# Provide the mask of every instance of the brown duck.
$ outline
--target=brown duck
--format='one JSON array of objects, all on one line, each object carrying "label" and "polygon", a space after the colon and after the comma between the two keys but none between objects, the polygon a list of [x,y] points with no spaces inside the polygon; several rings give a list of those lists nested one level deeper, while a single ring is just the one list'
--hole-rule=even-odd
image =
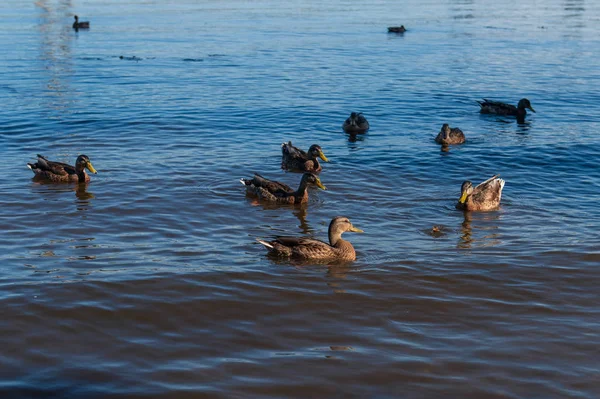
[{"label": "brown duck", "polygon": [[79,22],[79,18],[76,14],[74,17],[75,21],[72,26],[74,30],[75,29],[89,29],[90,27],[90,23],[89,21],[85,21]]},{"label": "brown duck", "polygon": [[281,256],[316,260],[349,261],[353,261],[357,258],[354,248],[351,243],[340,238],[344,232],[355,232],[362,233],[363,231],[353,226],[348,217],[339,216],[332,219],[330,223],[328,232],[329,240],[329,244],[325,242],[307,237],[292,237],[280,236],[271,241],[266,241],[259,239],[256,240],[263,245],[272,253]]},{"label": "brown duck", "polygon": [[362,113],[352,112],[350,116],[344,122],[342,126],[343,130],[347,133],[363,133],[367,131],[370,127],[369,123]]},{"label": "brown duck", "polygon": [[535,113],[536,111],[533,109],[529,100],[524,98],[519,101],[517,106],[512,105],[501,102],[484,99],[482,102],[478,101],[481,108],[479,113],[486,114],[494,114],[506,116],[516,116],[518,122],[521,123],[523,122],[527,113],[526,109],[528,109]]},{"label": "brown duck", "polygon": [[461,129],[457,128],[450,128],[448,124],[443,124],[443,125],[435,140],[439,144],[445,146],[457,144],[461,144],[465,142],[465,138],[464,134]]},{"label": "brown duck", "polygon": [[291,170],[307,172],[321,172],[322,167],[318,160],[319,157],[325,162],[330,162],[324,154],[320,146],[316,144],[311,145],[307,153],[306,152],[292,145],[291,141],[281,144],[282,152],[282,160],[281,167],[285,170]]},{"label": "brown duck", "polygon": [[397,26],[393,27],[388,27],[388,33],[403,33],[407,31],[407,29],[402,25],[398,27]]},{"label": "brown duck", "polygon": [[33,171],[35,179],[45,180],[53,182],[74,182],[76,183],[89,182],[91,177],[84,171],[87,169],[92,173],[97,174],[88,156],[84,155],[79,155],[74,166],[65,163],[50,161],[43,156],[38,154],[36,163],[28,163],[27,166]]},{"label": "brown duck", "polygon": [[474,188],[469,180],[462,183],[461,190],[461,196],[457,204],[457,208],[469,211],[487,211],[495,209],[500,205],[502,190],[506,181],[499,178],[498,174],[483,182]]},{"label": "brown duck", "polygon": [[308,202],[308,192],[307,188],[309,184],[314,185],[323,190],[326,190],[326,188],[317,176],[312,173],[305,173],[302,177],[299,188],[295,190],[283,183],[267,179],[256,173],[252,179],[240,179],[241,183],[246,187],[248,194],[256,196],[259,199],[269,202],[287,204],[298,204]]}]

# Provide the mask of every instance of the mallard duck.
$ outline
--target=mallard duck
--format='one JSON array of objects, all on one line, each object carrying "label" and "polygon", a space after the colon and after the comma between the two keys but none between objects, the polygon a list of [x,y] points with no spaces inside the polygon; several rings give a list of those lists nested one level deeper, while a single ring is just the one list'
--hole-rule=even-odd
[{"label": "mallard duck", "polygon": [[407,31],[407,29],[402,25],[398,27],[388,27],[388,33],[403,33]]},{"label": "mallard duck", "polygon": [[324,162],[329,162],[329,161],[324,154],[320,146],[316,144],[311,145],[307,153],[292,145],[291,141],[281,144],[282,154],[282,161],[281,165],[282,169],[302,171],[313,172],[318,172],[322,170],[322,167],[317,158],[321,158]]},{"label": "mallard duck", "polygon": [[519,101],[517,106],[500,102],[488,100],[486,99],[482,102],[478,101],[481,108],[479,113],[486,114],[494,114],[501,115],[516,116],[520,120],[524,120],[525,116],[527,112],[526,109],[530,109],[533,113],[537,112],[533,109],[529,100],[524,98]]},{"label": "mallard duck", "polygon": [[79,18],[76,14],[74,17],[75,21],[72,26],[74,30],[75,29],[89,29],[90,25],[90,22],[88,21],[79,22]]},{"label": "mallard duck", "polygon": [[256,196],[261,200],[272,202],[290,204],[298,204],[308,202],[308,195],[307,186],[312,183],[324,191],[326,188],[317,176],[311,173],[305,173],[302,177],[298,190],[294,190],[285,184],[267,179],[256,173],[252,179],[240,179],[241,183],[245,185],[248,193]]},{"label": "mallard duck", "polygon": [[79,155],[76,160],[75,166],[72,166],[65,163],[50,161],[43,156],[38,154],[36,163],[28,163],[27,166],[32,170],[35,175],[35,178],[56,182],[77,182],[81,183],[90,181],[90,177],[85,171],[86,167],[92,173],[97,174],[88,156],[84,155]]},{"label": "mallard duck", "polygon": [[461,144],[465,142],[465,138],[464,134],[461,129],[457,128],[450,128],[448,124],[443,124],[443,125],[435,140],[439,144],[446,146],[456,144]]},{"label": "mallard duck", "polygon": [[352,112],[350,116],[344,122],[342,126],[343,130],[348,133],[362,133],[367,131],[370,127],[368,122],[362,113],[358,113]]},{"label": "mallard duck", "polygon": [[461,196],[457,204],[457,208],[469,211],[485,211],[492,210],[498,207],[500,203],[502,191],[505,181],[499,178],[497,174],[484,182],[473,188],[471,181],[464,181],[461,188]]},{"label": "mallard duck", "polygon": [[329,244],[322,241],[306,237],[277,237],[271,241],[266,241],[259,239],[256,240],[263,245],[272,253],[282,256],[319,260],[329,260],[352,261],[356,260],[356,253],[351,243],[340,238],[344,232],[353,232],[362,233],[363,231],[353,226],[348,217],[339,216],[332,219],[330,223],[328,232],[329,240]]}]

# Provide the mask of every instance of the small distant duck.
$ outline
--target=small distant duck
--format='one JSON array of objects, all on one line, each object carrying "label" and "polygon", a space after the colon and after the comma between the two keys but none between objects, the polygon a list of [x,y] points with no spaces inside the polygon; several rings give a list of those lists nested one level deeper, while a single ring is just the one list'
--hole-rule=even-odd
[{"label": "small distant duck", "polygon": [[79,18],[76,14],[74,17],[75,21],[72,26],[75,29],[89,29],[90,25],[90,22],[88,21],[79,22]]},{"label": "small distant duck", "polygon": [[320,146],[316,144],[311,145],[307,153],[292,145],[291,141],[281,144],[282,154],[282,160],[281,167],[285,170],[293,170],[307,172],[321,172],[322,167],[317,158],[321,158],[325,162],[330,162],[324,154]]},{"label": "small distant duck", "polygon": [[500,102],[488,100],[486,99],[482,102],[478,101],[481,107],[480,113],[485,114],[492,114],[512,116],[516,116],[520,120],[524,120],[527,113],[526,109],[530,109],[533,113],[537,112],[533,109],[529,100],[524,98],[519,101],[517,106]]},{"label": "small distant duck", "polygon": [[457,128],[450,128],[448,124],[443,124],[443,125],[435,140],[439,144],[445,146],[457,144],[461,144],[465,142],[465,138],[464,134],[461,129]]},{"label": "small distant duck", "polygon": [[68,182],[81,183],[90,181],[90,177],[85,171],[87,168],[91,173],[97,174],[88,156],[84,155],[79,155],[74,166],[69,165],[65,163],[50,161],[39,153],[37,156],[38,159],[36,163],[28,163],[27,166],[32,170],[35,175],[35,178],[55,182]]},{"label": "small distant duck", "polygon": [[407,31],[407,29],[402,25],[398,27],[388,27],[388,33],[403,33]]},{"label": "small distant duck", "polygon": [[368,122],[362,113],[352,112],[350,116],[344,122],[342,126],[343,130],[348,133],[363,133],[367,131],[370,127]]},{"label": "small distant duck", "polygon": [[342,261],[353,261],[357,258],[354,248],[351,243],[340,238],[344,232],[352,232],[363,233],[361,229],[354,227],[347,217],[339,216],[332,219],[329,226],[328,232],[329,244],[322,241],[307,237],[286,237],[280,236],[271,241],[266,241],[259,239],[256,240],[263,245],[272,253],[281,256],[300,258],[304,259]]},{"label": "small distant duck", "polygon": [[240,179],[241,183],[246,186],[247,193],[258,197],[258,199],[273,203],[292,204],[300,204],[308,201],[308,192],[307,187],[309,184],[314,185],[323,190],[326,190],[326,188],[317,176],[311,173],[306,173],[303,175],[298,189],[294,190],[286,184],[267,179],[256,173],[252,179]]},{"label": "small distant duck", "polygon": [[483,182],[474,188],[469,180],[462,183],[461,190],[461,196],[457,204],[457,208],[469,211],[488,211],[496,208],[500,205],[502,190],[506,181],[499,178],[498,174]]}]

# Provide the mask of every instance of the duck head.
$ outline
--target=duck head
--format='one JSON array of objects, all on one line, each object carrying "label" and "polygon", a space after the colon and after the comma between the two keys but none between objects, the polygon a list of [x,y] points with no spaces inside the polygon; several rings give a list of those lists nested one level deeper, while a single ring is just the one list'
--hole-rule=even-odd
[{"label": "duck head", "polygon": [[314,144],[309,148],[308,153],[311,159],[317,158],[317,157],[321,159],[325,162],[330,162],[324,154],[320,146],[315,144]]},{"label": "duck head", "polygon": [[319,177],[312,173],[305,173],[302,178],[301,182],[301,186],[305,186],[309,184],[310,184],[314,185],[323,190],[327,190],[326,186],[323,185],[319,178]]},{"label": "duck head", "polygon": [[536,111],[533,109],[529,100],[525,98],[522,98],[518,103],[518,104],[517,108],[522,109],[528,109],[535,113]]},{"label": "duck head", "polygon": [[461,190],[461,195],[459,201],[460,204],[464,204],[466,201],[468,197],[473,191],[473,187],[471,182],[470,181],[466,181],[462,183]]},{"label": "duck head", "polygon": [[88,156],[81,154],[83,155],[79,155],[76,161],[75,167],[77,171],[80,171],[84,169],[88,169],[91,173],[97,174],[97,172],[93,166]]}]

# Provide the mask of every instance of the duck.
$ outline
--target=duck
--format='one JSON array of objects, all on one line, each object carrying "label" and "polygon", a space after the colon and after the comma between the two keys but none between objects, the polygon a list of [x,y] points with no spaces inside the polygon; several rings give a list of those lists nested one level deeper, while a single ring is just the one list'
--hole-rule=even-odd
[{"label": "duck", "polygon": [[253,179],[246,179],[242,178],[240,181],[246,188],[248,194],[256,196],[261,200],[273,203],[290,204],[300,204],[308,202],[308,193],[307,188],[309,184],[314,185],[323,190],[327,189],[316,175],[312,173],[306,173],[303,175],[298,189],[294,190],[286,184],[267,179],[255,172]]},{"label": "duck", "polygon": [[461,188],[461,195],[456,208],[468,211],[487,211],[496,209],[500,204],[502,191],[505,184],[505,181],[499,178],[499,175],[494,175],[474,188],[470,181],[463,182]]},{"label": "duck", "polygon": [[398,27],[388,27],[388,33],[403,33],[407,31],[407,29],[402,25]]},{"label": "duck", "polygon": [[343,130],[347,133],[363,133],[367,131],[370,127],[368,122],[362,113],[352,112],[350,116],[344,122],[342,126]]},{"label": "duck", "polygon": [[266,247],[270,253],[280,256],[317,260],[346,261],[354,261],[356,258],[356,253],[354,248],[351,243],[342,239],[342,233],[349,232],[363,233],[363,230],[356,228],[346,216],[337,216],[332,219],[329,225],[328,233],[329,243],[308,237],[299,237],[279,236],[270,241],[259,239],[256,240]]},{"label": "duck", "polygon": [[519,121],[524,121],[525,116],[527,113],[526,109],[528,109],[535,113],[536,111],[533,109],[529,100],[524,98],[519,101],[517,106],[500,102],[484,99],[483,98],[483,102],[479,101],[478,102],[481,108],[479,113],[486,114],[493,114],[509,116],[516,116]]},{"label": "duck", "polygon": [[83,154],[78,156],[75,163],[75,166],[60,162],[50,161],[45,157],[37,153],[37,163],[27,163],[27,166],[32,170],[35,175],[34,178],[54,182],[86,183],[90,181],[90,176],[86,173],[85,169],[88,169],[92,173],[97,174],[88,156]]},{"label": "duck", "polygon": [[76,15],[74,15],[75,22],[72,24],[73,29],[89,29],[90,25],[90,22],[88,21],[79,22],[79,17]]},{"label": "duck", "polygon": [[443,146],[445,146],[457,144],[461,144],[465,142],[465,138],[464,134],[461,129],[457,128],[450,128],[448,124],[443,124],[441,130],[438,134],[435,139],[436,143],[440,144]]},{"label": "duck", "polygon": [[311,145],[307,152],[304,151],[292,145],[291,140],[287,143],[282,143],[281,147],[282,151],[282,158],[281,167],[285,170],[293,170],[305,172],[321,172],[322,167],[317,158],[321,158],[325,162],[330,162],[324,154],[320,146],[316,144]]}]

